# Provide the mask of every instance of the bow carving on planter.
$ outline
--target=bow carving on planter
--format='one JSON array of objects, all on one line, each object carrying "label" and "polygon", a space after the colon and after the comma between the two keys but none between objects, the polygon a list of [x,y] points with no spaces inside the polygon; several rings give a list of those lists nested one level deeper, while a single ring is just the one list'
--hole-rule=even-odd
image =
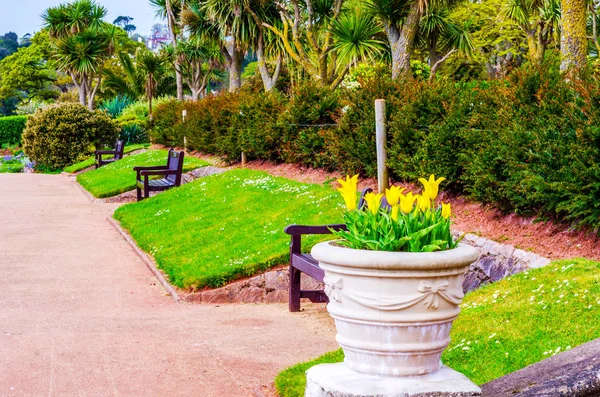
[{"label": "bow carving on planter", "polygon": [[324,291],[327,296],[332,300],[338,303],[342,303],[343,287],[343,280],[344,279],[340,278],[333,282],[330,278],[326,277],[323,279],[325,286]]},{"label": "bow carving on planter", "polygon": [[439,305],[439,295],[448,302],[456,305],[460,304],[462,300],[462,296],[454,296],[450,295],[446,292],[449,286],[449,281],[443,280],[433,284],[427,281],[422,281],[419,287],[418,286],[418,291],[422,293],[425,300],[424,302],[425,306],[429,309],[438,309]]},{"label": "bow carving on planter", "polygon": [[461,289],[458,295],[447,292],[450,283],[446,280],[434,282],[422,281],[417,289],[418,293],[410,296],[386,298],[373,296],[373,294],[366,294],[356,291],[343,291],[343,279],[340,278],[334,281],[327,276],[324,278],[325,292],[329,299],[338,303],[342,303],[342,297],[367,308],[384,311],[395,311],[405,309],[413,306],[421,302],[429,309],[437,310],[439,307],[439,297],[454,305],[459,305],[464,297]]}]

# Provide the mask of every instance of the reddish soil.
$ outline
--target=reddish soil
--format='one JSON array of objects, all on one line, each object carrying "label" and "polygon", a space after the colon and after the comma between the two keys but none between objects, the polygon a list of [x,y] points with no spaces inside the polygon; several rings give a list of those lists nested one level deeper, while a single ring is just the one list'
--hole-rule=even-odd
[{"label": "reddish soil", "polygon": [[[540,222],[534,223],[535,218],[529,218],[518,216],[514,214],[504,214],[490,206],[475,202],[462,197],[446,195],[442,193],[440,198],[451,203],[454,215],[454,224],[456,229],[489,238],[500,243],[509,244],[521,249],[534,252],[550,259],[558,259],[578,257],[600,260],[600,239],[594,233],[570,230],[569,225]],[[266,161],[251,161],[246,165],[248,168],[265,171],[273,175],[280,176],[307,183],[330,183],[334,186],[337,179],[343,177],[341,173],[324,171],[319,169],[314,169],[293,164],[278,164]],[[196,152],[189,154],[208,161],[219,166],[226,166],[215,157]],[[377,181],[373,178],[360,180],[359,184],[360,190],[366,187],[377,188]],[[420,186],[394,182],[394,183],[408,188],[416,192],[420,191]]]},{"label": "reddish soil", "polygon": [[[491,207],[459,197],[455,197],[441,194],[442,199],[452,203],[453,212],[455,216],[454,223],[456,229],[485,237],[501,243],[509,244],[521,249],[531,251],[551,259],[558,259],[576,257],[582,257],[600,260],[600,240],[595,234],[569,230],[568,226],[542,222],[534,223],[534,218],[525,218],[512,214],[506,215]],[[277,164],[261,161],[254,161],[247,164],[248,168],[266,171],[272,174],[304,182],[319,183],[331,182],[343,176],[339,173],[334,173],[302,167],[290,164]],[[377,181],[373,179],[364,179],[358,184],[361,189],[366,187],[377,188]],[[415,185],[396,183],[417,192],[421,189]]]}]

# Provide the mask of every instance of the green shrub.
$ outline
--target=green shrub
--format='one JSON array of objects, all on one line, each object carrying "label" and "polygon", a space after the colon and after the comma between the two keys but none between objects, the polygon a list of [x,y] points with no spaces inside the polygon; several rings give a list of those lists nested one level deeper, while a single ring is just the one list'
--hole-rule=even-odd
[{"label": "green shrub", "polygon": [[[169,102],[157,107],[152,134],[153,142],[182,147],[184,135],[190,149],[226,157],[230,161],[236,161],[243,150],[251,158],[265,159],[376,177],[375,125],[374,100],[380,98],[387,99],[388,142],[388,164],[392,178],[399,180],[413,180],[432,173],[447,178],[444,188],[494,206],[504,211],[566,221],[600,230],[600,88],[600,81],[595,77],[584,74],[567,82],[559,72],[558,59],[550,57],[545,65],[523,67],[501,80],[461,82],[439,79],[432,83],[419,79],[393,81],[383,72],[358,73],[348,86],[332,92],[309,83],[300,85],[291,94],[254,92],[248,89],[206,98],[194,103]],[[189,111],[186,123],[181,122],[182,109]]]},{"label": "green shrub", "polygon": [[27,121],[27,116],[9,116],[7,117],[0,117],[0,147],[4,145],[19,146],[21,143],[21,137]]},{"label": "green shrub", "polygon": [[[124,107],[116,117],[117,123],[121,129],[120,138],[130,145],[135,144],[145,143],[149,142],[149,136],[148,131],[151,126],[149,118],[149,105],[147,101],[140,101],[131,103]],[[166,97],[161,97],[153,101],[153,107],[159,107],[165,103],[170,103],[173,99]],[[118,102],[110,105],[116,108],[115,111],[125,104]]]},{"label": "green shrub", "polygon": [[149,133],[150,140],[154,143],[170,146],[183,147],[183,137],[176,136],[176,131],[175,127],[182,122],[182,112],[184,109],[184,103],[174,99],[158,104],[154,111],[154,116]]},{"label": "green shrub", "polygon": [[[278,123],[278,119],[285,109],[288,99],[279,92],[273,92],[267,93],[261,92],[254,95],[246,95],[240,98],[238,112],[231,114],[231,125],[228,132],[229,136],[237,138],[236,148],[230,152],[228,156],[233,159],[238,158],[242,151],[246,153],[249,159],[259,159],[276,161],[280,159],[280,147],[281,129]],[[232,138],[227,142],[233,142]]]},{"label": "green shrub", "polygon": [[54,105],[39,111],[29,117],[23,136],[23,147],[26,154],[36,163],[36,167],[42,167],[46,170],[57,170],[84,159],[92,154],[97,147],[114,142],[118,136],[118,130],[115,124],[107,114],[102,111],[91,111],[82,105],[70,103],[59,105]]}]

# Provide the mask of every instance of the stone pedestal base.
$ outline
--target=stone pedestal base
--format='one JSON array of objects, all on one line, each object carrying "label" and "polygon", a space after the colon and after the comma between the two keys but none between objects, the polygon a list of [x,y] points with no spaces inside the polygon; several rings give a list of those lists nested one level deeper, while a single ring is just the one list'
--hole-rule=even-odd
[{"label": "stone pedestal base", "polygon": [[468,397],[481,395],[481,390],[464,375],[445,366],[433,373],[426,375],[410,377],[379,377],[357,373],[347,368],[344,363],[336,364],[323,364],[312,367],[306,372],[307,382],[305,397],[447,397]]}]

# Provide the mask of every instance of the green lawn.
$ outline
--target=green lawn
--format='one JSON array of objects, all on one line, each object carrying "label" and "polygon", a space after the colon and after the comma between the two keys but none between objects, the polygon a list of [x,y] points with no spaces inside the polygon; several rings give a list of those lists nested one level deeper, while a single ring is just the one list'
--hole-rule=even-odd
[{"label": "green lawn", "polygon": [[[333,189],[320,185],[305,184],[247,169],[240,169],[199,179],[178,189],[166,192],[144,201],[119,207],[114,216],[131,234],[141,248],[153,255],[159,267],[164,270],[173,284],[184,289],[200,289],[206,287],[218,287],[236,279],[257,274],[276,265],[287,263],[289,248],[289,236],[282,231],[288,224],[322,224],[339,222],[341,218],[341,199]],[[307,247],[319,240],[313,237],[307,239]]]},{"label": "green lawn", "polygon": [[[465,374],[478,384],[482,384],[571,348],[600,337],[600,263],[582,259],[556,261],[546,267],[517,275],[467,294],[462,305],[462,312],[454,324],[451,334],[452,342],[442,358],[445,364]],[[305,371],[317,363],[343,362],[343,354],[340,350],[324,355],[316,360],[291,367],[280,373],[274,382],[281,397],[304,396]]]},{"label": "green lawn", "polygon": [[[92,156],[85,160],[66,167],[63,171],[69,173],[76,173],[90,167],[94,166],[95,162],[95,157]],[[137,144],[125,146],[124,151],[125,154],[138,150],[146,148],[150,145],[148,144]]]},{"label": "green lawn", "polygon": [[24,167],[21,161],[19,160],[10,160],[12,161],[0,162],[0,173],[21,173]]},{"label": "green lawn", "polygon": [[[94,170],[78,175],[77,180],[80,184],[94,196],[98,198],[110,197],[135,189],[136,183],[136,173],[132,170],[134,166],[148,166],[165,165],[167,157],[168,151],[164,150],[150,150],[145,152],[125,157],[121,160]],[[184,160],[184,173],[209,164],[205,161],[192,157],[186,156]]]}]

